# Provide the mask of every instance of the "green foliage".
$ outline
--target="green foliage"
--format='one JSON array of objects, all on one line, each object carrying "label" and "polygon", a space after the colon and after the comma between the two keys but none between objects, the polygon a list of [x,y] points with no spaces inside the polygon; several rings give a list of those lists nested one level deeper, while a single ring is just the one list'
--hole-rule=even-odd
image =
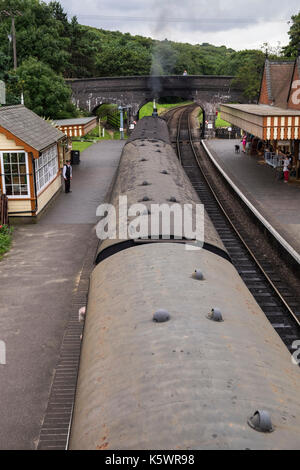
[{"label": "green foliage", "polygon": [[89,142],[73,141],[72,144],[72,150],[80,150],[78,151],[82,152],[92,145],[93,143],[94,142]]},{"label": "green foliage", "polygon": [[[24,89],[26,105],[41,115],[58,118],[76,116],[76,110],[70,102],[70,93],[61,78],[80,78],[102,76],[136,76],[153,74],[158,75],[181,75],[185,69],[189,75],[203,74],[208,75],[232,75],[236,77],[234,84],[242,87],[245,97],[254,101],[258,94],[265,56],[261,50],[249,50],[237,52],[225,46],[217,47],[207,43],[193,45],[165,40],[159,41],[137,35],[124,34],[118,31],[108,31],[78,24],[77,17],[69,19],[59,1],[52,1],[48,4],[41,0],[0,0],[0,79],[6,80],[8,105],[20,103],[20,92]],[[300,43],[300,13],[292,17],[292,23],[289,34],[291,43],[282,50],[286,57],[295,57]],[[15,21],[18,68],[17,73],[13,72],[13,59],[12,42],[7,39],[11,32],[12,19],[4,11],[15,15]],[[263,44],[270,58],[280,59],[280,52],[277,48],[273,49],[267,44]],[[41,72],[41,76],[34,76],[34,71]]]},{"label": "green foliage", "polygon": [[265,60],[265,56],[262,51],[254,50],[243,50],[245,51],[235,52],[220,65],[219,72],[222,70],[225,75],[232,75],[236,77],[233,82],[233,85],[239,86],[244,90],[244,94],[250,101],[254,100],[258,97]]},{"label": "green foliage", "polygon": [[[178,102],[159,104],[158,102],[156,105],[158,113],[159,114],[160,114],[169,109],[175,107],[179,106],[183,106],[187,104],[191,104],[193,102],[187,101],[183,101],[179,99]],[[152,101],[147,103],[140,109],[139,114],[139,119],[141,119],[146,116],[151,116],[153,112],[153,103]]]},{"label": "green foliage", "polygon": [[10,249],[12,238],[12,229],[6,225],[0,225],[0,260],[4,254]]},{"label": "green foliage", "polygon": [[117,110],[117,105],[113,104],[103,104],[97,109],[96,114],[100,119],[105,120],[108,114],[112,113]]},{"label": "green foliage", "polygon": [[227,127],[231,127],[231,124],[230,123],[226,121],[221,118],[221,114],[219,111],[217,118],[215,122],[215,127],[218,128]]},{"label": "green foliage", "polygon": [[70,102],[71,90],[66,84],[63,78],[55,73],[48,65],[38,61],[34,58],[23,61],[22,65],[17,70],[16,75],[18,79],[14,88],[15,95],[19,94],[23,89],[25,104],[33,111],[41,116],[53,118],[66,118],[72,116],[76,112],[73,105]]},{"label": "green foliage", "polygon": [[148,75],[150,71],[150,52],[134,41],[125,42],[119,41],[116,41],[104,43],[101,50],[96,56],[96,61],[95,65],[98,76],[117,76],[140,75]]},{"label": "green foliage", "polygon": [[288,34],[290,39],[289,45],[284,48],[283,47],[283,52],[286,57],[293,57],[293,58],[297,57],[298,52],[300,47],[300,12],[296,15],[292,16],[291,21],[292,25],[291,26]]}]

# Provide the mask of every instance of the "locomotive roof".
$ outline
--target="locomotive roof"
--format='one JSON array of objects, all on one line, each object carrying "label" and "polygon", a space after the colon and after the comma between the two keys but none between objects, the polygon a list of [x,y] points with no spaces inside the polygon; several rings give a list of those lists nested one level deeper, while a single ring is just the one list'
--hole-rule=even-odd
[{"label": "locomotive roof", "polygon": [[137,124],[134,130],[128,140],[128,143],[138,139],[145,140],[149,141],[154,140],[154,141],[159,140],[169,144],[171,143],[170,140],[168,128],[167,124],[162,118],[149,116],[143,118],[137,122]]}]

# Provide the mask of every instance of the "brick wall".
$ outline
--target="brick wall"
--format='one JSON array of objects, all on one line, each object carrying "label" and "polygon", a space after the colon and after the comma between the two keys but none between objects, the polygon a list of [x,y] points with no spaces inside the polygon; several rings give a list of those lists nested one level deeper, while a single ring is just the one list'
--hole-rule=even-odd
[{"label": "brick wall", "polygon": [[[294,109],[296,110],[300,110],[300,86],[299,84],[297,88],[292,88],[290,92],[290,95],[288,104],[288,108]],[[296,81],[300,81],[300,75],[299,71],[300,67],[300,63],[297,63],[295,69],[294,74],[292,82],[293,83]]]},{"label": "brick wall", "polygon": [[266,74],[266,70],[265,68],[262,83],[261,92],[259,100],[259,104],[265,104],[269,105],[270,103],[270,99],[269,101],[267,82]]}]

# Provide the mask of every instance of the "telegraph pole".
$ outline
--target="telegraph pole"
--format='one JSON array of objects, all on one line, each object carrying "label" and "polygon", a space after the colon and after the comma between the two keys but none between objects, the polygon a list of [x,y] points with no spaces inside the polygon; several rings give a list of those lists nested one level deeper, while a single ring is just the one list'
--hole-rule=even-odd
[{"label": "telegraph pole", "polygon": [[10,17],[11,17],[12,25],[12,36],[13,54],[14,70],[18,69],[17,68],[17,57],[16,40],[15,21],[15,17],[18,16],[22,16],[22,14],[20,11],[16,10],[4,10],[0,12],[0,14]]},{"label": "telegraph pole", "polygon": [[12,16],[12,35],[13,51],[14,69],[15,71],[17,68],[17,59],[16,44],[16,40],[15,23],[15,18],[16,17]]}]

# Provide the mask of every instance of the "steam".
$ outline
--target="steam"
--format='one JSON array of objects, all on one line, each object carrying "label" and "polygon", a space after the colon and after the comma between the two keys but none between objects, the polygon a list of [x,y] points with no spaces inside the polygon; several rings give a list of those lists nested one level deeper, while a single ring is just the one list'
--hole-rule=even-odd
[{"label": "steam", "polygon": [[[151,86],[154,98],[158,99],[162,88],[160,77],[166,75],[172,75],[177,61],[178,52],[174,49],[169,41],[166,38],[164,41],[155,43],[152,53],[152,58],[150,74],[151,76]],[[153,32],[154,37],[166,31],[167,19],[170,14],[170,9],[172,9],[171,2],[167,0],[163,6],[161,0],[155,0],[153,6],[153,11],[157,12],[157,23],[154,25]]]}]

